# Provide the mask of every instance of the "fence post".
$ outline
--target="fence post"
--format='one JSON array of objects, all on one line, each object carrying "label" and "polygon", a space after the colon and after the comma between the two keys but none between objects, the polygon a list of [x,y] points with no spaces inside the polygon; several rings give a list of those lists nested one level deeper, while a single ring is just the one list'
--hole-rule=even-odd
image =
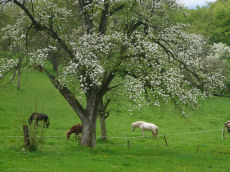
[{"label": "fence post", "polygon": [[130,152],[130,140],[128,140],[128,149]]},{"label": "fence post", "polygon": [[197,146],[197,154],[199,151],[199,143]]},{"label": "fence post", "polygon": [[127,134],[125,130],[125,145],[126,147],[127,138]]},{"label": "fence post", "polygon": [[164,139],[166,147],[168,146],[166,136],[164,133]]},{"label": "fence post", "polygon": [[29,149],[30,149],[30,145],[29,134],[28,127],[29,126],[25,125],[23,127],[24,136],[24,140],[25,146]]},{"label": "fence post", "polygon": [[226,139],[225,138],[225,131],[223,127],[222,132],[222,140]]}]

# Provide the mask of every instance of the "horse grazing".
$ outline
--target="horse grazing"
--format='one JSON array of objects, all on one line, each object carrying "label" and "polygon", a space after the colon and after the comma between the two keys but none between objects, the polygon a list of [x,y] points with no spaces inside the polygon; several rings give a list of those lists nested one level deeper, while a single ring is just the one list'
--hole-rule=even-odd
[{"label": "horse grazing", "polygon": [[135,128],[140,128],[142,131],[143,137],[145,137],[144,131],[152,131],[152,135],[153,133],[152,137],[156,136],[157,140],[158,138],[158,126],[156,126],[156,125],[152,123],[148,123],[143,121],[139,121],[135,122],[131,124],[132,130],[133,132]]},{"label": "horse grazing", "polygon": [[28,121],[31,126],[33,120],[37,121],[36,122],[37,127],[38,125],[38,121],[43,121],[43,127],[44,127],[48,128],[49,124],[50,124],[48,116],[45,114],[35,112],[33,113],[32,113]]},{"label": "horse grazing", "polygon": [[230,120],[224,123],[224,127],[227,128],[228,133],[230,133]]},{"label": "horse grazing", "polygon": [[77,135],[79,140],[80,140],[79,134],[82,133],[82,127],[83,129],[82,124],[77,124],[73,126],[66,132],[66,138],[69,139],[72,133],[75,133],[75,139],[77,139]]}]

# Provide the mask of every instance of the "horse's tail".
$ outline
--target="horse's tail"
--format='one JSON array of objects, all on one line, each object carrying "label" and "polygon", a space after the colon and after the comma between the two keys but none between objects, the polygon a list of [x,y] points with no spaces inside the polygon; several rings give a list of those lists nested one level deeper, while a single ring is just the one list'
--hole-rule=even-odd
[{"label": "horse's tail", "polygon": [[70,131],[70,129],[66,131],[66,133],[67,135]]},{"label": "horse's tail", "polygon": [[69,139],[71,135],[72,134],[70,130],[71,130],[70,128],[67,132],[66,130],[66,138]]}]

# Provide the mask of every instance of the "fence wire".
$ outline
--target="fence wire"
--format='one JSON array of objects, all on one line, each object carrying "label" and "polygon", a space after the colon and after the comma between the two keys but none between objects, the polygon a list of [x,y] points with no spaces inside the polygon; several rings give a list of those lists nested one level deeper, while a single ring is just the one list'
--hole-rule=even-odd
[{"label": "fence wire", "polygon": [[[222,131],[222,133],[224,129],[218,129],[214,130],[210,130],[196,131],[192,132],[178,133],[166,133],[166,134],[171,136],[176,135],[182,135],[193,134],[206,133],[211,132]],[[111,139],[131,139],[142,138],[144,137],[142,136],[106,136],[106,138]],[[52,138],[62,138],[65,136],[29,136],[32,137],[37,137]],[[22,138],[25,136],[8,136],[0,135],[0,138]],[[103,138],[103,136],[95,136],[98,138]],[[164,135],[157,135],[160,137],[164,137]],[[145,136],[144,138],[149,137],[151,136]]]}]

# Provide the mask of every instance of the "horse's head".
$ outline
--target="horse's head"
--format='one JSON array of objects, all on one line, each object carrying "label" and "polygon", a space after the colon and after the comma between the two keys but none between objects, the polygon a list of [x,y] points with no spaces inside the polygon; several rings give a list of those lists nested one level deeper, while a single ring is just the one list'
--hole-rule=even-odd
[{"label": "horse's head", "polygon": [[32,120],[31,116],[28,121],[29,125],[31,125],[32,121]]},{"label": "horse's head", "polygon": [[135,129],[133,125],[131,123],[131,128],[133,132],[134,130]]},{"label": "horse's head", "polygon": [[48,128],[50,123],[51,122],[47,121],[46,126],[46,128]]}]

